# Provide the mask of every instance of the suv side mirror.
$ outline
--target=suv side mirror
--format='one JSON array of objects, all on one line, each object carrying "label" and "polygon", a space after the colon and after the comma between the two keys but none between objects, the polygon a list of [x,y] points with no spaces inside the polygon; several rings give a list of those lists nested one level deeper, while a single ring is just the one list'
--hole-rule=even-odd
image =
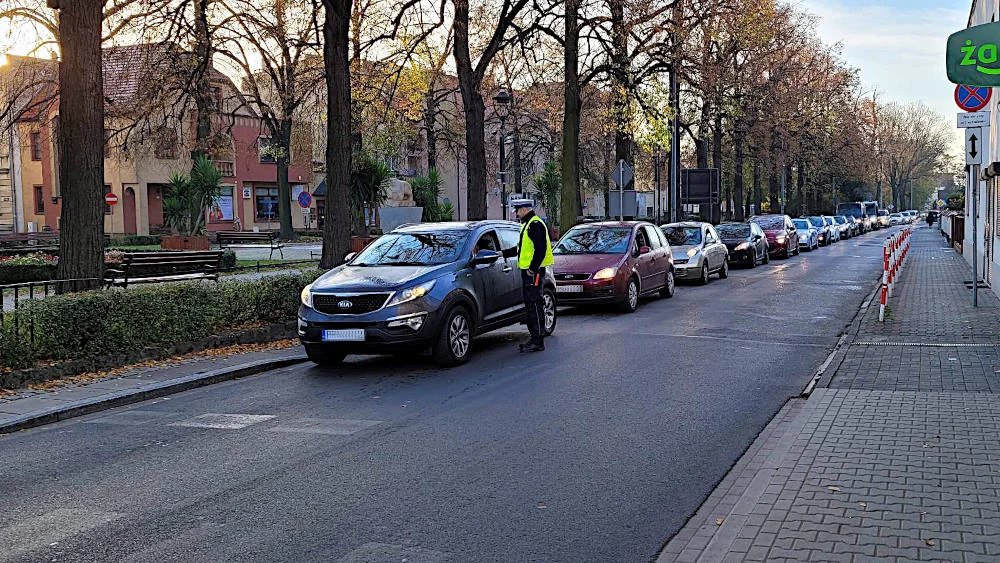
[{"label": "suv side mirror", "polygon": [[501,257],[500,253],[490,250],[480,250],[473,258],[471,262],[473,266],[489,265],[498,261]]}]

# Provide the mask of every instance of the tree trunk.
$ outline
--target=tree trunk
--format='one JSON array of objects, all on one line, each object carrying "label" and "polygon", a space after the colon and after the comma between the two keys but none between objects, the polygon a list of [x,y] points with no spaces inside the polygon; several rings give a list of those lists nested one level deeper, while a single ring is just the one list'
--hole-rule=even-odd
[{"label": "tree trunk", "polygon": [[60,3],[59,29],[62,60],[58,70],[61,89],[59,100],[58,148],[60,156],[59,178],[63,196],[60,224],[60,255],[56,275],[57,279],[86,279],[90,281],[60,283],[58,290],[62,292],[99,287],[103,273],[104,215],[104,99],[101,62],[102,19],[103,15],[102,2],[95,0],[77,0]]},{"label": "tree trunk", "polygon": [[427,170],[428,174],[437,167],[436,123],[437,103],[433,86],[425,99],[424,125],[427,143]]},{"label": "tree trunk", "polygon": [[799,201],[800,213],[802,216],[807,214],[805,191],[804,187],[805,185],[805,162],[800,160],[797,164],[796,185],[797,197]]},{"label": "tree trunk", "polygon": [[211,0],[196,0],[194,4],[195,10],[195,51],[197,62],[193,83],[195,90],[194,95],[196,107],[196,144],[192,156],[192,166],[197,157],[208,155],[209,141],[212,135],[212,117],[214,101],[208,79],[209,70],[212,65],[212,53],[211,36],[209,31],[207,9]]},{"label": "tree trunk", "polygon": [[762,213],[762,205],[763,201],[762,190],[762,170],[759,158],[755,157],[753,165],[753,193],[755,208],[755,213],[759,214]]},{"label": "tree trunk", "polygon": [[734,136],[734,160],[733,183],[734,197],[736,205],[734,211],[736,212],[735,221],[742,221],[746,218],[748,211],[744,194],[743,176],[744,172],[744,142],[743,135],[738,129]]},{"label": "tree trunk", "polygon": [[288,174],[292,128],[292,121],[289,116],[279,121],[279,138],[275,139],[279,144],[281,152],[276,159],[276,173],[278,188],[278,195],[279,239],[284,240],[294,240],[296,236],[292,225],[291,210],[291,190],[288,178]]},{"label": "tree trunk", "polygon": [[581,214],[579,183],[579,155],[580,109],[581,104],[579,86],[579,16],[580,0],[566,0],[565,7],[564,86],[564,109],[562,151],[562,185],[560,201],[560,232],[565,232],[576,223]]},{"label": "tree trunk", "polygon": [[726,214],[729,219],[733,217],[733,212],[731,185],[723,181],[723,161],[722,144],[723,140],[722,117],[721,112],[716,111],[714,118],[713,128],[712,153],[712,166],[719,171],[720,184],[725,185],[723,199],[726,203]]},{"label": "tree trunk", "polygon": [[352,0],[324,0],[325,16],[323,31],[324,39],[324,63],[327,86],[327,147],[326,151],[327,193],[324,239],[321,267],[330,268],[343,263],[345,255],[350,252],[350,227],[351,223],[349,193],[350,174],[352,157],[351,84],[348,60],[349,23],[351,18]]},{"label": "tree trunk", "polygon": [[469,41],[469,0],[454,0],[454,26],[455,46],[453,54],[455,58],[460,90],[466,115],[466,141],[468,204],[468,219],[472,221],[487,219],[487,186],[485,136],[485,103],[480,90],[482,78],[475,72],[472,64]]},{"label": "tree trunk", "polygon": [[609,0],[612,26],[612,76],[613,110],[615,126],[615,161],[623,160],[634,166],[633,148],[631,94],[630,72],[631,66],[628,51],[628,31],[625,20],[625,2],[621,0]]}]

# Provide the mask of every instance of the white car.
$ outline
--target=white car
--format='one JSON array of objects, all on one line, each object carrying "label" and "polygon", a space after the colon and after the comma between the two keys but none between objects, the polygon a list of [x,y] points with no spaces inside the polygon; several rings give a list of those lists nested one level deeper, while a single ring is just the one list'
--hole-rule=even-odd
[{"label": "white car", "polygon": [[889,217],[889,222],[890,226],[902,225],[908,222],[908,218],[904,218],[903,214],[899,213],[892,213]]}]

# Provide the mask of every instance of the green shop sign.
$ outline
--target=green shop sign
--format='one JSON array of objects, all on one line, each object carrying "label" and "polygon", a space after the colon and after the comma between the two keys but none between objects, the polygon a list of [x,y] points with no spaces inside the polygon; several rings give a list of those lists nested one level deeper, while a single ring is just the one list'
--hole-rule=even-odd
[{"label": "green shop sign", "polygon": [[971,27],[953,34],[948,38],[946,56],[947,77],[952,83],[984,87],[1000,86],[1000,21]]}]

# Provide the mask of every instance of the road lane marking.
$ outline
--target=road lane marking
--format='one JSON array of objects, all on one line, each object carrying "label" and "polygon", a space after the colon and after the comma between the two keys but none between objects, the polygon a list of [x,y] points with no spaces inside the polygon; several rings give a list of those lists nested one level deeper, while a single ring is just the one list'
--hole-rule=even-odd
[{"label": "road lane marking", "polygon": [[118,513],[80,508],[60,508],[35,517],[21,519],[11,526],[0,530],[0,560],[33,552],[81,533],[98,527],[121,517]]},{"label": "road lane marking", "polygon": [[267,429],[271,432],[300,433],[334,435],[350,435],[360,431],[383,423],[384,421],[371,420],[337,419],[304,418],[285,422],[275,427]]},{"label": "road lane marking", "polygon": [[208,413],[186,420],[170,424],[170,426],[199,428],[220,429],[241,429],[262,422],[276,418],[276,415],[229,414]]},{"label": "road lane marking", "polygon": [[170,416],[175,413],[155,411],[137,409],[135,410],[125,411],[104,416],[91,420],[84,421],[85,424],[105,424],[127,426],[138,426]]},{"label": "road lane marking", "polygon": [[366,543],[337,560],[337,563],[397,563],[401,562],[414,563],[444,563],[449,560],[451,554],[417,547],[405,547],[401,545],[371,542]]}]

